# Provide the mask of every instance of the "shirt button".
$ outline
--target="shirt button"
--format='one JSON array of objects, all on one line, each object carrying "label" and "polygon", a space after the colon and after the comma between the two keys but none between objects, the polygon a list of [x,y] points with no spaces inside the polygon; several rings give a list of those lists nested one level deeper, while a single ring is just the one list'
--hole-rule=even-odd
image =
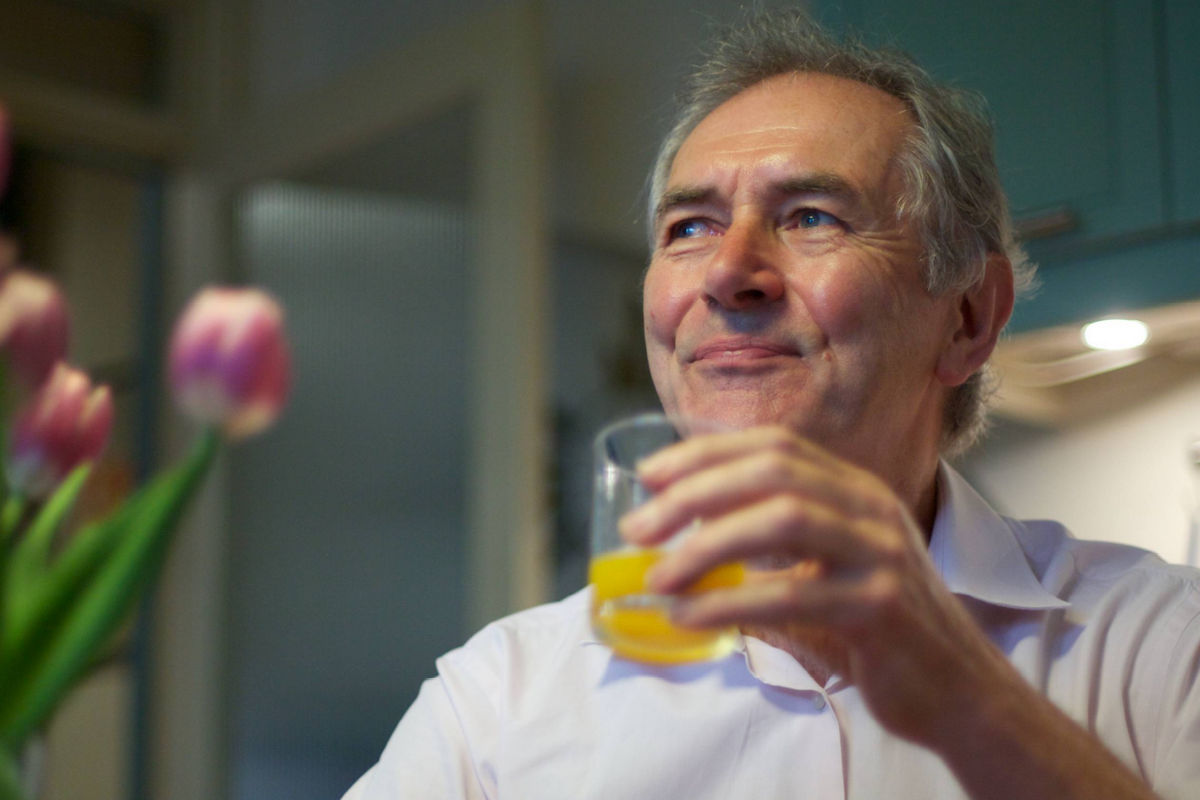
[{"label": "shirt button", "polygon": [[814,709],[818,711],[822,711],[826,705],[825,697],[821,694],[817,694],[813,696],[812,701],[811,700]]}]

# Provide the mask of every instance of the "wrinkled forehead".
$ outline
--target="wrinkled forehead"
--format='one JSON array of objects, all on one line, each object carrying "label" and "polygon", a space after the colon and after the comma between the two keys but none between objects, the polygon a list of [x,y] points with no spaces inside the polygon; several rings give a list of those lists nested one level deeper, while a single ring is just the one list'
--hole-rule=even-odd
[{"label": "wrinkled forehead", "polygon": [[663,185],[654,187],[661,196],[682,186],[711,185],[719,190],[755,180],[771,181],[790,174],[837,174],[864,193],[883,201],[902,189],[897,163],[916,124],[903,101],[881,90],[853,80],[814,73],[793,73],[772,77],[733,96],[704,117],[683,140],[672,160]]}]

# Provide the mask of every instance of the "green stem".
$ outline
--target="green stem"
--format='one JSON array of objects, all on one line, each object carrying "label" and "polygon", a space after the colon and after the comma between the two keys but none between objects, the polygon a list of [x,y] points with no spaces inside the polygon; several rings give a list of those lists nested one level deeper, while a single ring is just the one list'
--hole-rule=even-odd
[{"label": "green stem", "polygon": [[35,646],[39,633],[47,636],[55,624],[56,613],[48,604],[51,600],[65,611],[72,601],[71,584],[83,591],[92,567],[99,568],[105,553],[112,548],[85,529],[72,541],[65,558],[56,563],[57,569],[52,570],[50,556],[54,537],[72,508],[91,471],[91,465],[85,464],[77,468],[40,507],[37,514],[21,523],[21,535],[6,554],[8,562],[2,577],[4,595],[3,624],[0,628],[0,687],[7,684],[9,668],[21,649]]},{"label": "green stem", "polygon": [[19,767],[16,756],[4,748],[0,753],[0,800],[23,800],[24,794]]},{"label": "green stem", "polygon": [[26,499],[24,495],[18,492],[13,494],[6,500],[0,513],[0,533],[6,550],[10,547],[11,542],[15,537],[26,508]]},{"label": "green stem", "polygon": [[44,723],[63,696],[81,676],[101,646],[112,636],[144,590],[148,589],[159,572],[175,527],[214,457],[218,442],[216,434],[206,433],[183,464],[158,476],[104,523],[109,529],[101,535],[117,537],[117,545],[104,555],[104,563],[91,575],[82,593],[74,597],[67,614],[39,639],[39,646],[32,651],[19,648],[6,675],[6,696],[0,695],[0,736],[9,748],[18,747]]},{"label": "green stem", "polygon": [[16,531],[25,509],[25,499],[23,494],[18,492],[8,497],[0,511],[0,642],[3,642],[9,623],[9,609],[7,601],[10,566],[10,558],[16,538]]}]

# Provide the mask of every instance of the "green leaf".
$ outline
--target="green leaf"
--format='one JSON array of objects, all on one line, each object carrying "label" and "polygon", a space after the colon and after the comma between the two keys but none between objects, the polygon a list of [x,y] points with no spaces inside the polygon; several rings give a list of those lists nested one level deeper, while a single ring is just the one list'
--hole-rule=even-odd
[{"label": "green leaf", "polygon": [[53,565],[35,577],[19,592],[7,592],[11,602],[0,637],[0,686],[5,688],[0,694],[1,705],[12,674],[20,671],[20,664],[35,657],[46,640],[53,636],[64,616],[81,600],[95,574],[100,570],[119,541],[135,507],[136,496],[103,521],[86,526],[77,533]]},{"label": "green leaf", "polygon": [[10,557],[7,589],[10,602],[15,598],[18,603],[27,596],[33,583],[47,568],[54,537],[72,508],[79,494],[91,473],[92,464],[88,463],[75,468],[41,508],[11,552]]},{"label": "green leaf", "polygon": [[0,533],[3,537],[7,544],[16,538],[18,526],[26,506],[24,498],[18,494],[8,497],[0,508]]},{"label": "green leaf", "polygon": [[15,755],[6,748],[0,748],[0,800],[23,800],[24,794],[19,766]]},{"label": "green leaf", "polygon": [[[83,543],[89,550],[76,558],[71,547],[51,568],[46,577],[54,589],[43,598],[34,614],[33,630],[38,633],[15,648],[8,666],[0,675],[0,736],[9,748],[17,748],[46,721],[61,698],[81,676],[102,645],[116,632],[142,592],[148,588],[160,570],[175,528],[187,504],[199,486],[216,451],[218,440],[215,432],[207,432],[183,464],[164,473],[136,494],[109,519],[98,524]],[[64,604],[58,592],[70,594],[74,600]],[[42,613],[50,613],[50,624],[43,627]],[[79,586],[79,574],[87,575]],[[97,558],[96,551],[107,551]]]},{"label": "green leaf", "polygon": [[[8,380],[10,371],[7,358],[0,357],[0,429],[4,433],[0,438],[0,446],[7,450],[11,433],[11,422],[13,418],[14,403],[13,392]],[[10,492],[6,470],[3,470],[2,480],[0,480],[0,504],[7,500]]]}]

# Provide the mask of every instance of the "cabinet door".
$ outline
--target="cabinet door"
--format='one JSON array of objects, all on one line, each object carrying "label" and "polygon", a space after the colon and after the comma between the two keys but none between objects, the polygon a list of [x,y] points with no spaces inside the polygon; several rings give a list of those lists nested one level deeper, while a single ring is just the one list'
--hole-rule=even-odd
[{"label": "cabinet door", "polygon": [[1169,116],[1167,128],[1172,168],[1170,172],[1172,209],[1172,220],[1187,222],[1200,220],[1200,5],[1194,0],[1167,0],[1165,8],[1165,36],[1167,59],[1167,97]]},{"label": "cabinet door", "polygon": [[940,79],[984,93],[997,123],[997,157],[1017,221],[1035,219],[1057,209],[1069,211],[1077,221],[1074,231],[1059,236],[1063,242],[1129,232],[1159,225],[1164,221],[1160,119],[1154,16],[1151,5],[1133,0],[1017,0],[1003,3],[955,0],[914,0],[901,4],[885,0],[828,0],[817,5],[820,16],[834,26],[846,25],[861,32],[869,42],[892,44],[910,53]]}]

